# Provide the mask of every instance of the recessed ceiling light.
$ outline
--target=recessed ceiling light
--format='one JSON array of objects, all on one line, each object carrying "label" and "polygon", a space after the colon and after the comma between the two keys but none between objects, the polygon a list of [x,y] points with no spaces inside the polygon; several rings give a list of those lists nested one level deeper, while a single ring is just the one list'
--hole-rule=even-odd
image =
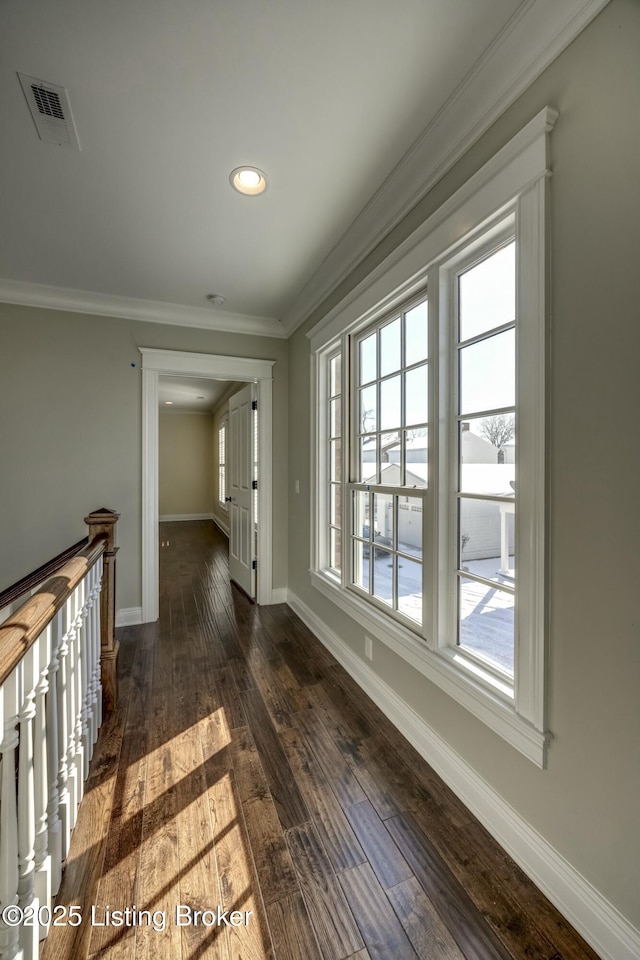
[{"label": "recessed ceiling light", "polygon": [[168,405],[173,405],[173,401],[168,400],[163,402],[165,403],[163,404]]},{"label": "recessed ceiling light", "polygon": [[258,195],[265,191],[267,187],[267,183],[265,174],[257,168],[247,166],[234,169],[229,176],[230,182],[234,189],[243,194],[251,196]]}]

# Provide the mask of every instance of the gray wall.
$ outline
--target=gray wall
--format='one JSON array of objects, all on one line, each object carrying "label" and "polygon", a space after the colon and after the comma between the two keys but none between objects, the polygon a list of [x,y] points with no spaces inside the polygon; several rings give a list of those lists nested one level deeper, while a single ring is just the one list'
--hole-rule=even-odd
[{"label": "gray wall", "polygon": [[[309,583],[309,346],[305,332],[547,103],[560,110],[552,138],[551,222],[552,312],[549,423],[550,554],[549,717],[553,737],[546,770],[541,771],[383,645],[374,646],[373,669],[500,794],[624,914],[640,927],[639,877],[640,787],[638,775],[640,686],[637,587],[635,582],[639,568],[638,479],[640,472],[638,434],[640,341],[638,263],[640,247],[640,4],[633,0],[614,0],[479,141],[366,261],[290,340],[289,587],[361,657],[365,646],[362,628],[314,590]],[[300,495],[293,493],[295,480],[300,480]]]},{"label": "gray wall", "polygon": [[[92,510],[105,505],[121,513],[118,531],[117,608],[139,607],[141,603],[141,379],[139,346],[276,360],[273,370],[274,440],[274,491],[283,490],[287,480],[287,343],[282,340],[207,331],[0,304],[0,590],[38,566],[87,533],[82,518]],[[273,496],[273,559],[275,588],[287,585],[287,508],[282,496]]]},{"label": "gray wall", "polygon": [[212,414],[169,412],[161,408],[159,412],[158,461],[159,518],[169,515],[212,514],[216,483],[214,476],[214,423]]}]

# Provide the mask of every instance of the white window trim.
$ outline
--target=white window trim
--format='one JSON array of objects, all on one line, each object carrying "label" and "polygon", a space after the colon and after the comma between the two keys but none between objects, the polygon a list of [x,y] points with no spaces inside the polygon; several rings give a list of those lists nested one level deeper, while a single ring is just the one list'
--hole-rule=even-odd
[{"label": "white window trim", "polygon": [[[545,351],[548,294],[545,210],[549,169],[549,135],[559,114],[549,106],[543,110],[307,334],[311,342],[312,516],[311,583],[364,627],[540,767],[545,767],[549,733],[546,728],[546,580]],[[518,622],[528,624],[528,630],[517,634],[513,691],[465,657],[460,648],[438,647],[435,638],[441,634],[441,596],[436,603],[428,642],[350,591],[335,576],[322,569],[325,542],[321,493],[328,470],[322,441],[327,427],[322,418],[323,362],[341,341],[345,348],[349,337],[429,283],[429,309],[448,314],[447,272],[453,268],[457,256],[478,238],[482,243],[494,226],[500,230],[509,216],[514,218],[518,253],[518,411],[520,459],[518,477]],[[439,542],[438,526],[448,521],[438,496],[438,484],[447,482],[445,460],[435,449],[440,472],[427,497],[435,545]],[[444,561],[436,546],[433,553],[425,553],[426,576]],[[441,395],[447,384],[432,375],[430,388]],[[442,443],[442,438],[431,437],[430,445]],[[348,357],[344,353],[343,370],[348,369]],[[349,407],[343,390],[343,410]],[[439,584],[449,577],[438,577]]]}]

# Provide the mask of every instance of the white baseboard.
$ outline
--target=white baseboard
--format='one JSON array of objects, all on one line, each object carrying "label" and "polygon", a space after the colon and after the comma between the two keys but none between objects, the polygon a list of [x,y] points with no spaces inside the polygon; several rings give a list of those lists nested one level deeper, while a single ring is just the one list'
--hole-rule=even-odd
[{"label": "white baseboard", "polygon": [[133,607],[131,608],[123,608],[116,611],[115,624],[116,627],[128,626],[140,624],[142,623],[142,607]]},{"label": "white baseboard", "polygon": [[286,603],[288,599],[288,592],[287,588],[272,588],[271,597],[271,604],[279,604]]},{"label": "white baseboard", "polygon": [[228,525],[223,522],[223,521],[213,513],[212,518],[213,521],[228,539],[229,536],[229,529]]},{"label": "white baseboard", "polygon": [[210,512],[208,513],[178,514],[168,514],[159,516],[159,522],[193,521],[200,520],[207,520],[214,519],[214,514]]},{"label": "white baseboard", "polygon": [[499,843],[604,960],[637,960],[640,956],[640,932],[619,911],[525,820],[461,757],[297,596],[289,591],[288,604],[414,747],[454,791]]}]

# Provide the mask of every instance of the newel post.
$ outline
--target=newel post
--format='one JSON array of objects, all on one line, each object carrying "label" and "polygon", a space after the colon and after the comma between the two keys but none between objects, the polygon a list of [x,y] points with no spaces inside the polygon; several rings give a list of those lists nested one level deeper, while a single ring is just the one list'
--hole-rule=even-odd
[{"label": "newel post", "polygon": [[115,544],[116,525],[120,514],[103,507],[84,518],[89,528],[89,543],[93,542],[98,536],[106,534],[107,543],[103,558],[102,588],[100,596],[101,676],[104,716],[108,715],[116,706],[117,698],[117,659],[119,644],[115,637],[115,559],[118,548]]}]

